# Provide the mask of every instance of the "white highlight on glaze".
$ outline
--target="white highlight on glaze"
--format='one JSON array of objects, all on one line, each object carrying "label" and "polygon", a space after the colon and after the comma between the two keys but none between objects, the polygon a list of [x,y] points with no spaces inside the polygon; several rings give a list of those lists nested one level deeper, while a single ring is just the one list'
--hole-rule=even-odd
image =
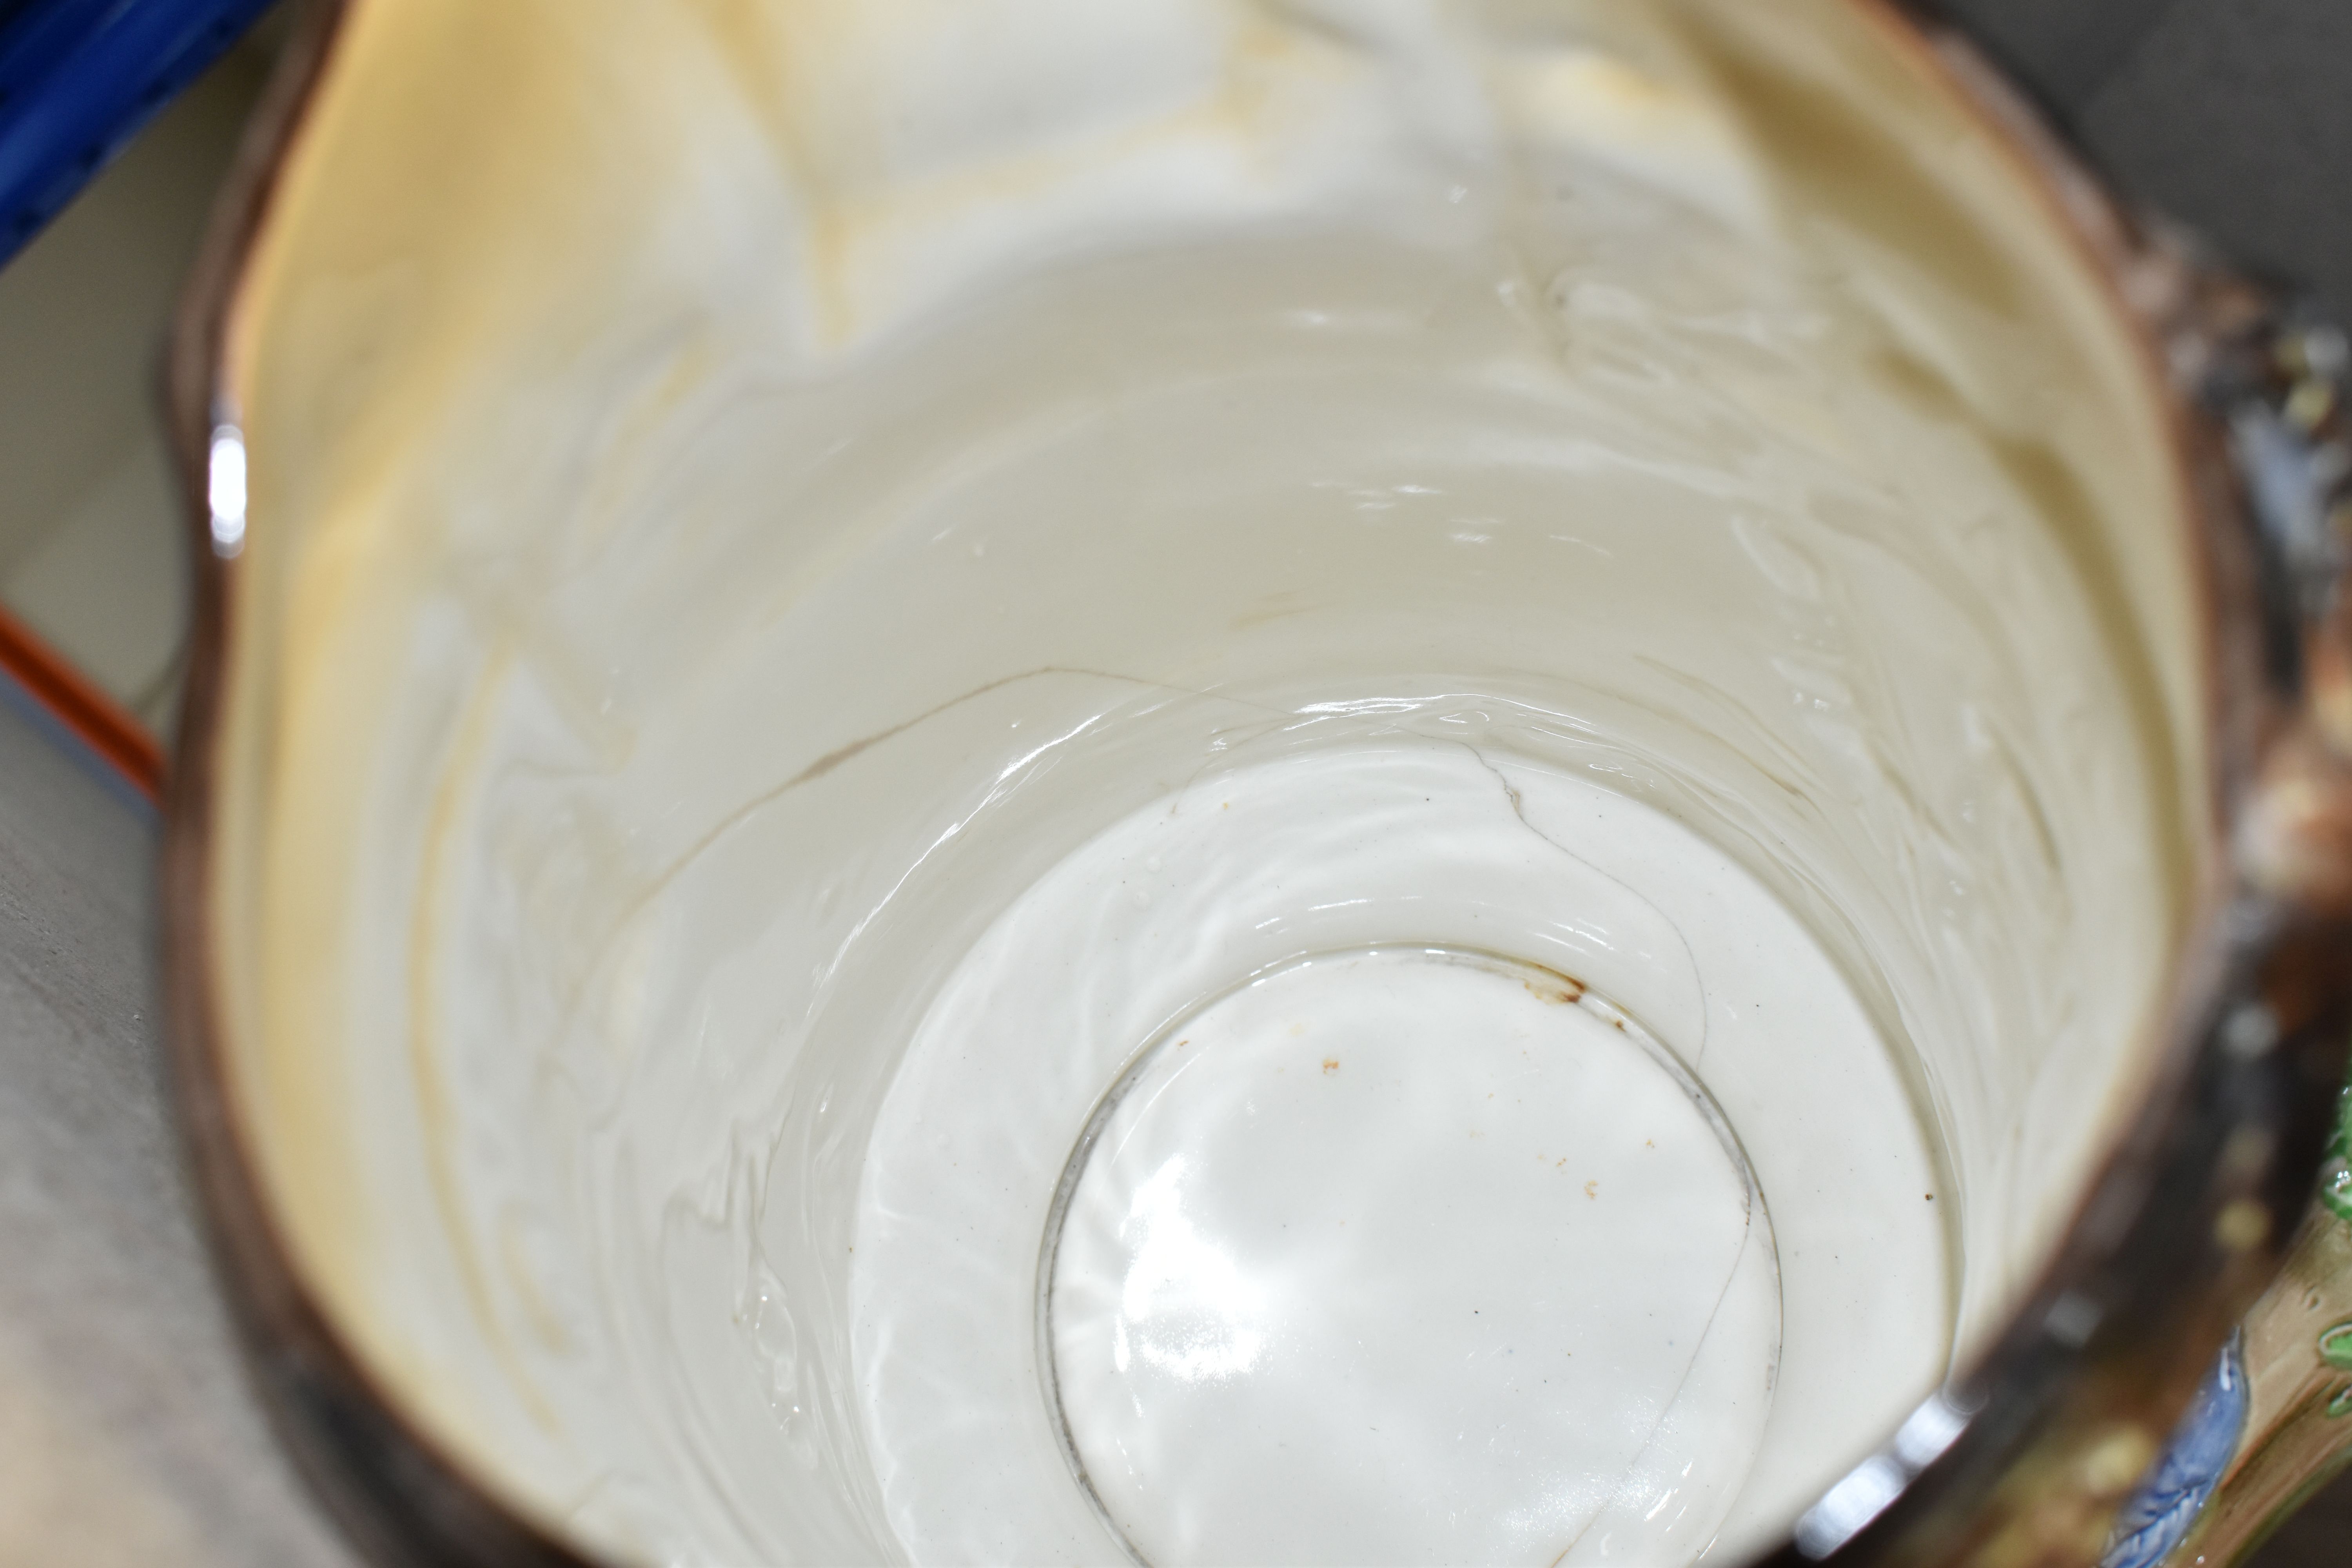
[{"label": "white highlight on glaze", "polygon": [[1934,1461],[1955,1441],[1967,1426],[1968,1415],[1940,1390],[1921,1404],[1897,1431],[1894,1445],[1895,1456],[1915,1473]]},{"label": "white highlight on glaze", "polygon": [[[1112,1361],[1121,1373],[1136,1370],[1136,1333],[1141,1333],[1143,1363],[1187,1384],[1234,1378],[1255,1371],[1266,1338],[1257,1321],[1264,1296],[1241,1272],[1231,1255],[1204,1238],[1182,1208],[1187,1159],[1179,1153],[1169,1157],[1136,1190],[1122,1219],[1121,1236],[1131,1241],[1132,1258],[1118,1273],[1118,1310],[1113,1331]],[[1171,1319],[1184,1324],[1175,1334],[1153,1331]]]},{"label": "white highlight on glaze", "polygon": [[1898,1427],[1889,1452],[1874,1455],[1847,1474],[1798,1520],[1794,1532],[1795,1544],[1806,1555],[1819,1560],[1839,1548],[1884,1511],[1908,1481],[1941,1456],[1962,1433],[1972,1412],[1963,1409],[1941,1389],[1923,1402]]},{"label": "white highlight on glaze", "polygon": [[211,538],[215,554],[224,559],[235,558],[242,549],[247,523],[247,453],[241,431],[232,425],[215,426],[208,445],[207,493]]},{"label": "white highlight on glaze", "polygon": [[1826,1495],[1799,1520],[1795,1539],[1800,1551],[1810,1557],[1822,1558],[1860,1531],[1895,1500],[1907,1478],[1905,1468],[1891,1457],[1879,1454],[1865,1460],[1832,1487]]}]

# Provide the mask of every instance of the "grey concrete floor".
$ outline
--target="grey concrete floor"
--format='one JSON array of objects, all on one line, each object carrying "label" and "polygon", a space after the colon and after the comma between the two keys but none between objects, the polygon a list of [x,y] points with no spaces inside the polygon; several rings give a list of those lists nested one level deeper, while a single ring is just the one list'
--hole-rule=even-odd
[{"label": "grey concrete floor", "polygon": [[2352,321],[2352,0],[1940,0],[1940,10],[1976,36],[2027,84],[2124,191],[2202,232],[2231,258],[2259,272],[2300,281],[2327,300],[2339,319]]},{"label": "grey concrete floor", "polygon": [[55,733],[21,700],[0,700],[0,1564],[339,1567],[352,1558],[279,1455],[247,1389],[188,1203],[163,1089],[152,973],[153,811]]}]

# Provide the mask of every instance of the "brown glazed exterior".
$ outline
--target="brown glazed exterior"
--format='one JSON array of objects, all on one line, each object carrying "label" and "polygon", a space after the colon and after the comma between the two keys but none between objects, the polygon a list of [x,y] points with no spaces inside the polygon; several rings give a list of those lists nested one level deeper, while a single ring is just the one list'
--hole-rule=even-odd
[{"label": "brown glazed exterior", "polygon": [[[2276,1270],[2314,1187],[2352,1031],[2352,608],[2336,602],[2343,501],[2317,490],[2282,509],[2263,474],[2247,474],[2249,428],[2265,422],[2310,444],[2326,441],[2342,373],[2317,333],[2274,311],[2259,293],[2193,261],[2184,244],[2139,231],[1966,43],[1877,0],[1853,0],[2013,155],[2111,289],[2170,406],[2194,537],[2157,542],[2196,554],[2210,659],[2204,679],[2219,818],[2208,827],[2228,884],[2208,895],[2188,966],[2175,976],[2161,1068],[2043,1278],[1987,1356],[1933,1401],[1941,1425],[1925,1444],[1910,1429],[1830,1492],[1767,1564],[2079,1568],[2100,1558],[2114,1512],[2147,1467],[2213,1354]],[[562,1564],[585,1561],[470,1478],[404,1416],[302,1281],[273,1215],[228,1089],[210,909],[216,765],[239,563],[214,549],[207,493],[212,432],[236,416],[222,402],[225,334],[284,158],[301,128],[354,0],[314,0],[303,15],[232,176],[181,312],[168,371],[168,416],[191,523],[195,600],[185,705],[168,785],[162,879],[166,998],[178,1108],[217,1261],[266,1402],[291,1453],[362,1547],[384,1563]]]}]

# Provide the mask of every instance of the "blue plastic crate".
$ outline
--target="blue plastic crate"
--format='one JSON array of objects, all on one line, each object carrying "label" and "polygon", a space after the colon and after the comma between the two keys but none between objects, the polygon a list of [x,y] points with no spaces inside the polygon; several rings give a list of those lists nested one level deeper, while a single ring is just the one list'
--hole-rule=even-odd
[{"label": "blue plastic crate", "polygon": [[273,0],[0,0],[0,265],[14,257],[150,119],[236,41],[270,5]]}]

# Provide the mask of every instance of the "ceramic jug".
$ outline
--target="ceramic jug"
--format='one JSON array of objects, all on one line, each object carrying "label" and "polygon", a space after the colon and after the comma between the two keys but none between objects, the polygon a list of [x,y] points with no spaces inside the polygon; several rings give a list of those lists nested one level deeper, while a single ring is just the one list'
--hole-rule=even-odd
[{"label": "ceramic jug", "polygon": [[168,954],[183,1102],[225,1269],[296,1449],[369,1542],[426,1562],[1408,1562],[2131,1564],[2226,1558],[2335,1460],[2352,1370],[2344,1218],[2309,1202],[2336,1115],[2352,973],[2340,334],[2125,217],[1965,46],[1872,0],[863,0],[341,1],[313,14],[194,290],[172,374],[199,554],[200,619],[170,811]]}]

